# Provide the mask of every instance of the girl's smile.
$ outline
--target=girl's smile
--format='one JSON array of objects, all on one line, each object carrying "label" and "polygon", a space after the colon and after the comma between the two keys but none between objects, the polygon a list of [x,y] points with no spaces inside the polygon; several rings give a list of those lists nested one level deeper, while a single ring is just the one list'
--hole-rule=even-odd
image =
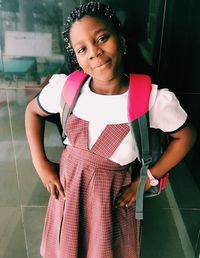
[{"label": "girl's smile", "polygon": [[103,69],[109,67],[107,66],[111,64],[111,60],[109,58],[108,60],[104,62],[104,61],[97,64],[93,69]]}]

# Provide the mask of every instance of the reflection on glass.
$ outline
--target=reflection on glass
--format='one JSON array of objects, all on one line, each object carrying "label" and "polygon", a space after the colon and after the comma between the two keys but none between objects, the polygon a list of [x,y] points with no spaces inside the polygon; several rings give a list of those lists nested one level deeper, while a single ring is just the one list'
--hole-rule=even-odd
[{"label": "reflection on glass", "polygon": [[18,80],[32,81],[33,85],[37,85],[43,76],[59,72],[64,62],[62,35],[61,33],[63,24],[62,7],[62,1],[45,0],[41,1],[37,0],[33,1],[19,0],[0,0],[0,40],[1,44],[0,69],[0,73],[1,79],[8,81],[13,79]]},{"label": "reflection on glass", "polygon": [[[160,5],[160,1],[154,0],[150,0],[149,3],[149,9],[147,13],[146,33],[146,37],[145,41],[139,41],[138,44],[139,48],[147,63],[151,66],[153,66],[153,56],[155,48],[156,40],[157,27],[158,13]],[[158,51],[159,49],[155,50]]]},{"label": "reflection on glass", "polygon": [[[62,38],[63,20],[63,13],[70,11],[78,1],[56,0],[37,0],[33,1],[21,0],[0,0],[0,43],[1,41],[0,74],[1,78],[7,80],[15,79],[16,80],[24,80],[36,85],[40,82],[42,77],[61,71],[64,66],[64,50]],[[142,68],[147,67],[147,71],[151,71],[155,62],[155,52],[157,53],[159,49],[157,46],[159,30],[158,25],[158,21],[162,15],[160,12],[163,2],[159,0],[144,0],[138,1],[134,0],[123,3],[118,1],[113,3],[118,11],[119,16],[122,18],[129,43],[129,57],[131,66],[136,66],[129,69],[132,70],[136,67]],[[66,67],[63,72],[68,72]]]},{"label": "reflection on glass", "polygon": [[[130,1],[117,1],[118,14],[123,24],[125,34],[127,39],[128,47],[128,62],[127,66],[128,72],[148,73],[153,75],[156,69],[157,61],[158,57],[160,54],[160,48],[162,32],[162,26],[164,15],[164,11],[165,1],[157,0],[139,0],[134,0]],[[112,0],[113,6],[116,10],[116,2]]]}]

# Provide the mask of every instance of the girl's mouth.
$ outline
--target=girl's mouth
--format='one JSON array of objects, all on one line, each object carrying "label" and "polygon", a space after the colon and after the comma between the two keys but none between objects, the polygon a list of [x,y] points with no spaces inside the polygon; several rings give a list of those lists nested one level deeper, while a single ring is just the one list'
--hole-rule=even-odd
[{"label": "girl's mouth", "polygon": [[107,62],[102,62],[97,64],[94,68],[95,69],[101,69],[105,67],[112,62],[109,60],[105,61]]}]

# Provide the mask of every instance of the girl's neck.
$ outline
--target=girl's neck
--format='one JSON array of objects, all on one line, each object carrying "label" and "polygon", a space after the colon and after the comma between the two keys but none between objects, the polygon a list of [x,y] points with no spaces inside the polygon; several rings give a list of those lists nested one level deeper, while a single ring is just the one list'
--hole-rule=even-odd
[{"label": "girl's neck", "polygon": [[121,77],[106,81],[96,80],[97,79],[92,79],[90,84],[90,88],[94,93],[102,95],[119,95],[125,93],[128,89],[129,83],[129,79],[127,75],[122,75]]}]

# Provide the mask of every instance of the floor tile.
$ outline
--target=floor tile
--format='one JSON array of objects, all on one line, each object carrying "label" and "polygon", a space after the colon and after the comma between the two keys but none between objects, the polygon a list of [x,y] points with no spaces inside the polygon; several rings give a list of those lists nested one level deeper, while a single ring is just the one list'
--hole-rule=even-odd
[{"label": "floor tile", "polygon": [[193,249],[194,250],[197,248],[199,239],[200,227],[200,209],[198,210],[180,210],[181,215],[186,229],[188,234],[188,238],[190,242]]},{"label": "floor tile", "polygon": [[141,253],[141,258],[185,258],[185,257],[180,240],[173,217],[170,210],[158,210],[146,212],[145,218],[142,224],[142,232]]},{"label": "floor tile", "polygon": [[5,144],[10,143],[12,139],[11,138],[11,133],[9,117],[9,113],[7,103],[7,95],[5,90],[1,89],[0,90],[0,138],[1,146],[5,146]]},{"label": "floor tile", "polygon": [[[33,166],[31,159],[30,151],[27,140],[25,132],[24,123],[24,115],[27,102],[27,97],[24,93],[24,90],[8,90],[8,99],[11,100],[12,98],[12,104],[9,104],[9,107],[11,115],[11,122],[13,134],[13,142],[14,146],[18,172],[20,189],[21,201],[23,205],[47,205],[49,195],[46,190],[43,186]],[[57,162],[59,162],[60,157],[63,146],[60,135],[59,134],[57,128],[53,123],[47,122],[45,132],[45,143],[47,155],[50,160]],[[32,94],[32,90],[28,90],[29,97]],[[20,114],[20,116],[17,115]]]},{"label": "floor tile", "polygon": [[0,206],[18,206],[20,202],[20,199],[18,185],[16,170],[14,164],[14,162],[12,163],[4,161],[1,161],[0,166],[0,180],[1,184],[0,189]]},{"label": "floor tile", "polygon": [[0,206],[15,206],[19,204],[19,199],[18,186],[16,170],[14,153],[13,152],[13,144],[12,140],[10,123],[9,118],[9,112],[7,104],[7,95],[5,90],[1,89],[0,90],[0,144],[1,148],[0,157],[0,180],[1,184],[0,191]]},{"label": "floor tile", "polygon": [[32,162],[30,161],[22,160],[18,162],[19,177],[20,187],[20,191],[21,201],[22,205],[37,205],[46,206],[48,202],[49,194],[45,188],[44,187],[37,173],[33,167]]},{"label": "floor tile", "polygon": [[170,209],[163,209],[145,210],[144,216],[144,220],[142,222],[142,258],[146,258],[150,257],[154,258],[160,257],[165,258],[169,257],[174,258],[196,258],[194,255],[195,253],[199,255],[199,244],[200,222],[200,210],[188,209],[180,209],[177,207],[173,207]]},{"label": "floor tile", "polygon": [[170,209],[170,206],[168,200],[166,196],[166,193],[165,188],[160,194],[160,195],[153,197],[148,198],[144,198],[144,212],[153,210],[164,209]]},{"label": "floor tile", "polygon": [[26,246],[25,243],[24,232],[22,222],[20,209],[16,207],[0,207],[0,226],[1,224],[0,237],[1,241],[0,242],[0,258],[27,258]]},{"label": "floor tile", "polygon": [[46,208],[40,207],[24,207],[23,210],[24,218],[25,222],[25,226],[27,241],[28,248],[29,258],[39,258],[41,257],[39,253],[41,240],[44,221],[45,216]]},{"label": "floor tile", "polygon": [[195,258],[199,258],[200,256],[200,229],[199,231],[198,238],[196,243],[195,250]]},{"label": "floor tile", "polygon": [[198,186],[190,172],[192,168],[189,169],[184,161],[177,165],[173,170],[170,176],[170,180],[175,197],[178,204],[179,208],[191,208],[191,209],[195,208],[200,209],[200,191]]}]

